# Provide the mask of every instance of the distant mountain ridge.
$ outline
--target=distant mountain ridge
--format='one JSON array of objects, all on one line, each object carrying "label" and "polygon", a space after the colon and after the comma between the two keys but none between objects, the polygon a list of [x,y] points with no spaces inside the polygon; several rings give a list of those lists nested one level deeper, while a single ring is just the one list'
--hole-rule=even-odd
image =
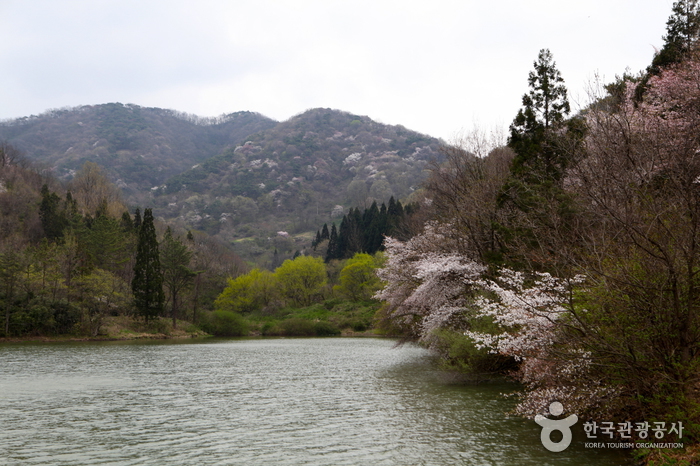
[{"label": "distant mountain ridge", "polygon": [[0,123],[0,138],[23,151],[33,160],[50,166],[58,177],[68,177],[87,160],[95,162],[104,168],[128,195],[160,184],[166,179],[220,152],[229,146],[238,144],[250,134],[276,126],[277,122],[254,112],[238,112],[216,118],[202,118],[170,110],[142,107],[131,104],[110,103],[49,111],[40,115],[9,120]]},{"label": "distant mountain ridge", "polygon": [[[374,201],[387,203],[391,197],[404,201],[417,189],[425,178],[429,162],[439,158],[441,141],[398,125],[384,125],[368,117],[337,110],[320,108],[308,110],[280,123],[254,112],[239,112],[212,119],[205,119],[169,110],[114,103],[47,112],[41,115],[0,123],[0,138],[24,151],[30,159],[48,165],[58,176],[68,178],[88,160],[99,164],[122,189],[129,205],[152,206],[155,214],[184,228],[202,230],[230,244],[239,244],[246,239],[245,251],[238,251],[248,259],[267,261],[272,252],[279,258],[305,247],[295,235],[301,235],[310,242],[312,234],[324,223],[338,220],[352,207],[368,207]],[[284,244],[267,241],[279,231],[287,232],[293,240]]]},{"label": "distant mountain ridge", "polygon": [[271,128],[249,136],[244,144],[231,148],[171,178],[158,190],[155,205],[168,218],[179,217],[184,223],[195,225],[213,234],[226,223],[249,222],[254,218],[276,217],[277,223],[286,218],[289,224],[284,227],[293,231],[318,229],[318,223],[328,220],[339,206],[345,211],[354,206],[367,207],[373,201],[388,202],[391,197],[406,199],[423,181],[428,162],[439,157],[440,140],[401,127],[378,123],[367,117],[330,109],[311,109]]}]

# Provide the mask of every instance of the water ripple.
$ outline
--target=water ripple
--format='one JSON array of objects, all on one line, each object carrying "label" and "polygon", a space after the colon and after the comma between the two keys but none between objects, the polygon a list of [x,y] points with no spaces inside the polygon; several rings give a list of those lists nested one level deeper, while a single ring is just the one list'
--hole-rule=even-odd
[{"label": "water ripple", "polygon": [[502,386],[462,387],[440,383],[426,351],[409,345],[397,349],[389,339],[331,339],[236,340],[193,344],[141,343],[7,346],[0,348],[0,427],[0,465],[339,465],[466,465],[619,464],[620,457],[600,456],[596,451],[574,450],[553,456],[538,444],[539,432],[534,424],[504,416],[512,403],[499,396]]}]

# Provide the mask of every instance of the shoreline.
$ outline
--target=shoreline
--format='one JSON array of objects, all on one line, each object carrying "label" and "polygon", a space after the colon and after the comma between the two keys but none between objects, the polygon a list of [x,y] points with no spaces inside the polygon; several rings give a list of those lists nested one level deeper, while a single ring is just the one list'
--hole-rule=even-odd
[{"label": "shoreline", "polygon": [[[175,340],[198,339],[221,338],[204,332],[188,333],[182,331],[175,334],[148,333],[113,335],[99,335],[95,337],[85,336],[73,336],[69,335],[51,336],[4,337],[0,337],[0,347],[4,344],[29,343],[51,343],[74,342],[105,342],[124,341],[147,340]],[[348,337],[357,338],[361,337],[370,338],[397,338],[396,336],[375,334],[370,331],[360,332],[348,331],[335,336],[311,337],[308,338],[343,338]],[[246,336],[232,337],[230,338],[303,338],[306,336],[297,336],[293,335],[283,336],[267,336],[254,332]]]}]

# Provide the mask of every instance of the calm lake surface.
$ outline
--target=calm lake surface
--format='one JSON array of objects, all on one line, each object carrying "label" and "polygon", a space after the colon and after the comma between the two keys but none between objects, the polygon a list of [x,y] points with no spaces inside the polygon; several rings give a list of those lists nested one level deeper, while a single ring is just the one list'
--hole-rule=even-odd
[{"label": "calm lake surface", "polygon": [[127,342],[20,344],[0,346],[0,465],[481,465],[626,465],[625,457],[608,450],[584,449],[585,439],[575,437],[571,446],[562,453],[550,453],[540,445],[540,427],[533,422],[505,415],[514,402],[500,394],[516,388],[508,384],[456,385],[445,380],[427,351],[408,345],[396,348],[393,340],[373,338],[330,338],[322,339],[253,339],[188,342]]}]

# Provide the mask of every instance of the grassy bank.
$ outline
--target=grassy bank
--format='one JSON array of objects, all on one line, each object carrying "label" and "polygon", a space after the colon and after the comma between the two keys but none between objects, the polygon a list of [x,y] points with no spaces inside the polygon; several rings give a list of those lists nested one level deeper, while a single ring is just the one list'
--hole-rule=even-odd
[{"label": "grassy bank", "polygon": [[198,338],[216,336],[368,336],[375,335],[374,316],[379,305],[375,302],[350,302],[339,300],[329,300],[308,307],[300,308],[285,308],[243,315],[222,311],[205,313],[197,324],[179,320],[174,328],[170,318],[161,317],[153,319],[147,323],[141,319],[125,315],[104,317],[98,335],[92,336],[79,332],[55,335],[30,335],[0,338],[0,342],[49,341],[102,341],[152,339]]}]

